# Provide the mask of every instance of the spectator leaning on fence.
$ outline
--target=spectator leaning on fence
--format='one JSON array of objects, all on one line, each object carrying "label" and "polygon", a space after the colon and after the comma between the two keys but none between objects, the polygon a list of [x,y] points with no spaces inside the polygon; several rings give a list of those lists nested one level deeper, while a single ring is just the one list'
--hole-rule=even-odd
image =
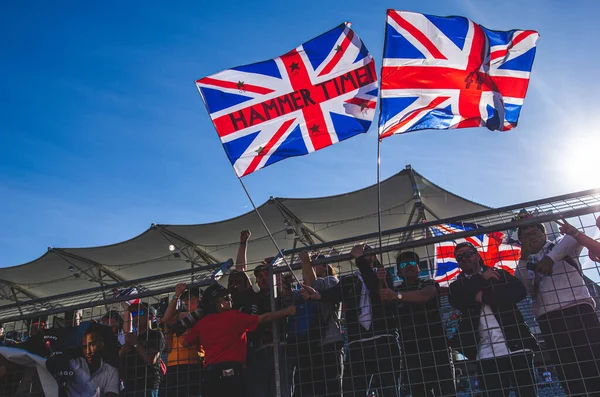
[{"label": "spectator leaning on fence", "polygon": [[[278,331],[281,339],[279,346],[274,346],[273,328],[271,323],[261,323],[256,330],[248,335],[250,346],[248,360],[250,395],[254,397],[274,397],[276,392],[275,387],[275,373],[274,348],[278,348],[280,357],[284,357],[283,326],[279,324]],[[252,291],[241,295],[237,294],[238,299],[243,299],[242,304],[233,304],[245,313],[256,314],[263,314],[271,312],[271,282],[269,274],[269,266],[274,258],[267,258],[253,270],[258,288],[257,292]],[[240,245],[236,262],[236,271],[246,272],[246,255],[249,239],[251,235],[250,231],[245,230],[240,233]],[[280,364],[280,374],[289,373],[285,367],[285,360],[281,359]],[[276,300],[276,309],[283,308],[279,294]],[[281,387],[284,393],[288,389],[286,384]]]},{"label": "spectator leaning on fence", "polygon": [[453,395],[456,393],[451,358],[444,326],[441,320],[439,294],[440,290],[438,283],[433,280],[419,278],[419,257],[415,252],[406,251],[399,254],[396,259],[398,276],[402,279],[402,284],[394,291],[389,288],[381,289],[380,296],[383,301],[397,302],[397,314],[402,354],[402,367],[407,377],[402,383],[408,386],[413,397],[434,395],[439,396]]},{"label": "spectator leaning on fence", "polygon": [[247,395],[244,376],[247,354],[247,333],[255,329],[260,324],[277,320],[295,314],[295,307],[291,306],[283,310],[257,315],[249,315],[236,310],[232,310],[231,297],[228,290],[219,284],[214,284],[206,289],[202,296],[205,316],[195,324],[192,330],[184,339],[184,346],[194,346],[201,343],[205,350],[205,367],[202,388],[203,397],[223,397],[227,396],[243,397]]},{"label": "spectator leaning on fence", "polygon": [[505,270],[485,266],[477,250],[471,243],[463,242],[455,247],[454,254],[462,272],[450,286],[449,300],[451,305],[462,312],[462,316],[457,334],[453,339],[453,346],[469,359],[477,360],[482,378],[482,387],[486,396],[509,396],[511,384],[515,389],[516,394],[522,397],[537,396],[535,371],[533,365],[533,352],[539,347],[516,304],[525,298],[527,293],[522,282]]},{"label": "spectator leaning on fence", "polygon": [[[171,326],[187,318],[190,313],[194,313],[198,309],[200,302],[200,291],[198,287],[191,288],[186,290],[187,286],[185,283],[178,283],[175,287],[175,296],[169,304],[162,320],[167,326],[167,350],[168,354],[167,363],[167,372],[165,381],[166,385],[165,389],[168,396],[180,397],[197,396],[200,394],[201,367],[201,349],[200,345],[196,344],[189,347],[184,347],[183,342],[189,331],[186,330],[183,334],[178,335]],[[184,304],[188,312],[178,312],[177,309],[180,299]]]},{"label": "spectator leaning on fence", "polygon": [[356,261],[356,265],[359,270],[350,275],[343,276],[336,286],[320,292],[307,285],[303,286],[301,293],[305,299],[316,300],[333,303],[342,302],[348,340],[349,344],[347,365],[344,366],[343,385],[344,396],[364,396],[369,391],[379,390],[379,397],[398,396],[400,368],[399,364],[400,354],[396,333],[394,316],[396,305],[380,301],[380,284],[394,285],[391,276],[385,273],[378,276],[375,272],[381,265],[374,250],[368,246],[358,245],[351,250],[351,255]]},{"label": "spectator leaning on fence", "polygon": [[521,257],[518,266],[518,275],[532,296],[534,313],[547,349],[552,355],[565,391],[570,395],[600,395],[600,324],[595,308],[596,304],[589,291],[578,258],[583,247],[577,241],[578,233],[564,225],[563,230],[570,232],[560,240],[553,242],[547,241],[545,227],[542,223],[518,228],[518,237],[522,244]]},{"label": "spectator leaning on fence", "polygon": [[[297,303],[297,315],[288,319],[288,359],[294,359],[296,368],[295,389],[295,395],[302,396],[341,396],[341,384],[344,338],[340,328],[340,310],[338,303],[305,301]],[[307,251],[302,251],[300,255],[302,266],[303,282],[318,291],[324,291],[337,285],[339,281],[331,264],[322,262],[327,258],[323,255],[314,256],[313,260],[322,260],[320,264],[313,266],[312,261]]]},{"label": "spectator leaning on fence", "polygon": [[[154,310],[142,303],[129,305],[127,317],[131,319],[137,330],[137,334],[132,332],[125,335],[125,343],[121,348],[119,354],[124,367],[125,397],[158,396],[158,391],[161,381],[162,374],[160,354],[165,348],[165,339],[161,331],[151,329],[151,323],[155,316]],[[129,327],[126,319],[125,328]]]}]

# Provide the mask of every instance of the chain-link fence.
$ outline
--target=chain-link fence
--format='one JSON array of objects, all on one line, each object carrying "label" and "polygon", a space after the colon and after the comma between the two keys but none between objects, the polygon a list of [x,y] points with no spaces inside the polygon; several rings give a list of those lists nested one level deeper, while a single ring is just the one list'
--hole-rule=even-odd
[{"label": "chain-link fence", "polygon": [[[395,396],[514,395],[529,396],[593,395],[600,391],[600,325],[596,311],[599,279],[597,242],[600,235],[596,221],[600,208],[600,191],[589,191],[403,227],[378,234],[366,229],[362,236],[286,251],[264,265],[251,270],[241,263],[231,270],[231,262],[0,307],[3,335],[0,350],[0,395],[63,395],[200,396]],[[253,250],[251,241],[239,249]],[[215,287],[216,280],[229,289]]]}]

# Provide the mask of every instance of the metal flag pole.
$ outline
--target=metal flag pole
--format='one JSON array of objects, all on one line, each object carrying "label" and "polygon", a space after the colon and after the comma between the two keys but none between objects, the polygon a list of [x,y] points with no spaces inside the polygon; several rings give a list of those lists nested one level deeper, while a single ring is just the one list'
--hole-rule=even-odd
[{"label": "metal flag pole", "polygon": [[[245,185],[240,177],[237,177],[253,208],[260,220],[269,237],[279,253],[282,253],[282,251],[271,232],[263,218],[258,210]],[[300,286],[301,283],[294,273],[293,270],[284,255],[280,255],[285,265],[287,266],[295,280]]]},{"label": "metal flag pole", "polygon": [[380,263],[384,264],[383,263],[383,254],[381,250],[382,246],[382,242],[381,209],[381,197],[380,176],[381,172],[380,159],[380,148],[381,140],[379,136],[379,132],[377,132],[378,136],[377,137],[377,209],[378,231],[378,235],[379,249]]},{"label": "metal flag pole", "polygon": [[[272,242],[279,253],[283,252],[280,248],[277,243],[265,222],[257,208],[248,191],[241,178],[236,174],[237,178],[239,181],[254,210],[258,216],[262,224],[269,236]],[[290,265],[287,261],[284,255],[280,255],[283,261],[290,271],[292,275],[298,284],[301,285],[299,280],[294,273]],[[201,91],[197,84],[195,85],[209,115],[210,112],[204,99]]]}]

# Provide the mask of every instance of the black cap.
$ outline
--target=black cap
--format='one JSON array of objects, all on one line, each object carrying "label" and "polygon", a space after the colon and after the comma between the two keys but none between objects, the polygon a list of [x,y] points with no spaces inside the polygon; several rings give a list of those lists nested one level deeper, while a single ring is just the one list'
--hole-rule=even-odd
[{"label": "black cap", "polygon": [[461,248],[468,247],[472,249],[473,251],[477,251],[476,247],[471,243],[466,241],[464,242],[462,242],[456,245],[454,249],[454,253],[456,253],[457,250]]},{"label": "black cap", "polygon": [[210,312],[214,311],[214,304],[217,298],[222,297],[229,295],[229,290],[220,284],[216,283],[216,284],[211,285],[203,292],[202,297],[202,301],[205,306],[206,310]]},{"label": "black cap", "polygon": [[256,277],[260,272],[264,271],[268,271],[269,269],[267,265],[261,264],[262,265],[258,265],[254,270],[254,276]]}]

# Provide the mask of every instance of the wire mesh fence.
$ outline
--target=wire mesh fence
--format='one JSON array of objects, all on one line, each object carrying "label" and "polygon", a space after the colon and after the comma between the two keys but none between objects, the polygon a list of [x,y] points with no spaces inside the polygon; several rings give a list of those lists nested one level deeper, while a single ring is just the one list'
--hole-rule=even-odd
[{"label": "wire mesh fence", "polygon": [[[284,252],[253,269],[240,262],[231,271],[232,262],[50,298],[1,307],[2,341],[0,348],[0,395],[250,396],[435,396],[476,395],[559,396],[594,395],[600,393],[600,324],[596,309],[600,282],[597,215],[600,211],[600,192],[587,191],[383,232],[381,247],[376,233]],[[240,250],[252,250],[252,241],[240,245]]]}]

